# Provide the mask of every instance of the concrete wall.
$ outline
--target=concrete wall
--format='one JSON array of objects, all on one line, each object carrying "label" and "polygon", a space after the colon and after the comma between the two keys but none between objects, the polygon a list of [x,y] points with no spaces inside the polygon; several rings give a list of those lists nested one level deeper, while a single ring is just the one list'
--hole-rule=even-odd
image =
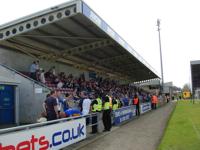
[{"label": "concrete wall", "polygon": [[[8,66],[15,69],[15,70],[28,72],[30,67],[30,66],[35,59],[29,56],[18,52],[12,51],[8,49],[2,48],[0,46],[0,63]],[[46,71],[47,71],[53,66],[57,67],[56,68],[56,71],[57,73],[62,72],[64,72],[68,74],[72,73],[74,76],[79,77],[81,73],[85,72],[84,73],[87,80],[89,77],[89,75],[87,71],[81,71],[73,67],[65,65],[60,63],[43,60],[39,60],[40,62],[40,68],[42,68]]]},{"label": "concrete wall", "polygon": [[32,123],[36,122],[37,119],[42,111],[42,104],[46,97],[46,94],[50,92],[51,91],[47,88],[43,86],[38,84],[33,81],[22,76],[13,71],[6,68],[0,65],[0,74],[2,77],[6,77],[12,80],[16,80],[14,81],[20,82],[18,88],[19,86],[18,92],[19,90],[19,109],[18,107],[19,115],[19,121],[21,124],[28,123]]}]

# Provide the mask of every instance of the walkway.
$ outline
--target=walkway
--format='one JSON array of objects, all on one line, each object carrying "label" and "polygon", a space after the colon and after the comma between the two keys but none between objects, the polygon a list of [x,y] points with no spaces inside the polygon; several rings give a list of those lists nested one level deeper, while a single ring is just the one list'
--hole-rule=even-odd
[{"label": "walkway", "polygon": [[88,144],[83,145],[75,148],[73,149],[88,150],[156,150],[156,149],[159,144],[163,134],[166,125],[171,113],[173,110],[175,106],[175,102],[172,102],[156,110],[141,116],[141,117],[130,122],[118,128],[115,127],[111,132],[105,134],[105,133],[101,135],[97,135],[94,140],[87,140]]}]

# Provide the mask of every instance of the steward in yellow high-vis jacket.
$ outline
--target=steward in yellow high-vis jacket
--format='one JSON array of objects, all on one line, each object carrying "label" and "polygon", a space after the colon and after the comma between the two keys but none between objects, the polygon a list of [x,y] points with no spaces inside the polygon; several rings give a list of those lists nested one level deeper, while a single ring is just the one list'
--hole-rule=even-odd
[{"label": "steward in yellow high-vis jacket", "polygon": [[[100,106],[100,103],[99,105],[101,99],[96,95],[98,94],[93,95],[95,96],[94,99],[91,104],[91,109],[92,113],[95,113],[97,114],[92,116],[92,134],[99,132],[98,131],[98,123],[97,125],[98,121],[97,122],[98,119],[97,115],[98,115],[97,113],[100,112],[99,110],[102,109],[102,106]],[[102,101],[101,104],[102,105]]]},{"label": "steward in yellow high-vis jacket", "polygon": [[104,131],[110,131],[112,125],[111,122],[111,115],[112,107],[110,107],[110,101],[108,96],[104,96],[106,97],[103,97],[104,104],[103,105],[103,117]]},{"label": "steward in yellow high-vis jacket", "polygon": [[97,105],[97,111],[100,112],[102,111],[102,100],[98,95],[98,98],[96,98],[98,104]]},{"label": "steward in yellow high-vis jacket", "polygon": [[119,107],[118,100],[114,98],[112,104],[112,110],[114,111],[118,109]]}]

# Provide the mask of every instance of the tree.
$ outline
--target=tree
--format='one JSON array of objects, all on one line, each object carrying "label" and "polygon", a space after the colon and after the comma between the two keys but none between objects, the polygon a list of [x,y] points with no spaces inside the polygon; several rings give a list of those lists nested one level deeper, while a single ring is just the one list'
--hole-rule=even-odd
[{"label": "tree", "polygon": [[191,89],[189,84],[187,83],[186,85],[185,83],[182,89],[182,91],[192,92],[191,91]]}]

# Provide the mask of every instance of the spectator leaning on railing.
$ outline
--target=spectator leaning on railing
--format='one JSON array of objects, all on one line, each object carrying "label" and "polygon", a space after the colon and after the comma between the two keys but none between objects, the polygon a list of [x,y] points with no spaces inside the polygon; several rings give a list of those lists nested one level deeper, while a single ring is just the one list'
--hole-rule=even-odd
[{"label": "spectator leaning on railing", "polygon": [[[87,93],[86,92],[82,92],[83,96],[82,97],[84,98],[82,104],[82,114],[84,115],[88,115],[90,111],[91,100],[89,98]],[[86,119],[86,124],[89,124],[89,118]]]},{"label": "spectator leaning on railing", "polygon": [[48,121],[58,119],[59,117],[58,109],[57,104],[57,99],[56,101],[57,95],[56,91],[51,91],[49,98],[48,96],[47,99],[45,101],[46,108],[47,118]]}]

